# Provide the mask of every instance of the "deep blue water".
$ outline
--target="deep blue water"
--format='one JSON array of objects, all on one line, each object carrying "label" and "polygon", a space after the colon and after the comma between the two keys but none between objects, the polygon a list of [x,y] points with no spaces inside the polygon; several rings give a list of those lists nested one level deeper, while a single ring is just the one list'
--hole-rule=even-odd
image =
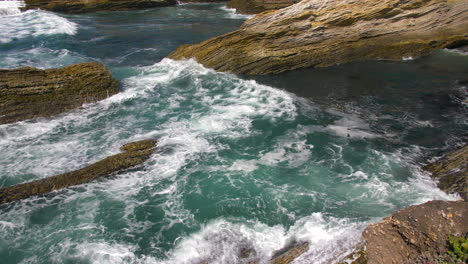
[{"label": "deep blue water", "polygon": [[223,4],[187,4],[149,10],[78,15],[63,15],[40,11],[17,13],[13,7],[0,8],[0,68],[31,66],[43,68],[58,67],[86,61],[99,61],[106,65],[121,83],[121,93],[110,98],[55,117],[0,126],[0,188],[77,169],[115,153],[122,144],[141,139],[154,138],[159,140],[159,151],[144,165],[114,177],[0,207],[0,258],[2,263],[176,263],[246,263],[248,259],[237,259],[240,248],[253,247],[262,263],[267,263],[272,254],[292,240],[308,240],[312,247],[294,263],[329,263],[350,252],[359,241],[362,228],[400,208],[432,199],[455,199],[439,190],[419,166],[462,143],[467,131],[467,110],[468,56],[442,50],[429,56],[398,62],[359,62],[322,69],[305,69],[273,76],[249,77],[216,72],[191,61],[174,61],[162,58],[182,44],[195,43],[235,29],[246,19],[223,8]]}]

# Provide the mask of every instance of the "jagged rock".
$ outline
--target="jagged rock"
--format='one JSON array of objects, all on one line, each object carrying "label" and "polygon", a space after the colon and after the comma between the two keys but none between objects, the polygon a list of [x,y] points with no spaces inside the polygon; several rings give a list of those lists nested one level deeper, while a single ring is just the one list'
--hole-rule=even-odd
[{"label": "jagged rock", "polygon": [[286,264],[290,263],[309,249],[309,243],[307,242],[295,242],[278,251],[274,253],[272,259],[269,263],[272,264]]},{"label": "jagged rock", "polygon": [[283,8],[299,2],[301,0],[230,0],[226,5],[230,8],[235,8],[237,13],[248,14],[254,14],[269,10],[275,10]]},{"label": "jagged rock", "polygon": [[468,231],[468,202],[464,201],[431,201],[424,204],[412,206],[403,209],[394,213],[380,222],[369,226],[364,230],[363,235],[366,245],[366,250],[361,255],[367,259],[359,258],[359,262],[352,263],[382,264],[403,264],[416,263],[419,257],[423,255],[430,256],[437,256],[447,254],[448,246],[447,242],[450,235],[459,236],[464,236]]},{"label": "jagged rock", "polygon": [[25,4],[24,10],[31,9],[41,9],[55,12],[70,13],[81,13],[101,11],[131,10],[175,5],[177,4],[177,0],[25,0]]},{"label": "jagged rock", "polygon": [[439,48],[462,46],[468,39],[468,1],[464,0],[365,0],[361,1],[349,0],[305,0],[291,6],[275,11],[266,11],[247,21],[237,30],[198,44],[181,46],[167,57],[178,60],[193,58],[205,66],[219,71],[255,75],[277,73],[305,67],[323,67],[358,60],[375,59],[399,60],[404,57],[419,56]]},{"label": "jagged rock", "polygon": [[459,149],[448,154],[446,156],[439,160],[423,167],[423,169],[428,171],[432,173],[432,177],[438,180],[438,187],[442,190],[448,193],[459,193],[462,198],[466,201],[468,198],[468,145],[467,145]]},{"label": "jagged rock", "polygon": [[56,190],[72,186],[89,182],[100,178],[118,173],[141,164],[149,158],[156,148],[156,140],[144,140],[123,145],[120,149],[124,152],[109,157],[81,169],[67,173],[46,178],[26,183],[0,189],[0,204],[6,203],[30,197],[36,195],[41,195]]},{"label": "jagged rock", "polygon": [[100,63],[93,62],[71,65],[63,68],[43,70],[29,67],[20,68],[11,70],[0,70],[0,124],[10,123],[40,117],[48,117],[79,107],[85,103],[89,103],[104,99],[119,92],[119,87],[118,82],[114,79],[109,71]]}]

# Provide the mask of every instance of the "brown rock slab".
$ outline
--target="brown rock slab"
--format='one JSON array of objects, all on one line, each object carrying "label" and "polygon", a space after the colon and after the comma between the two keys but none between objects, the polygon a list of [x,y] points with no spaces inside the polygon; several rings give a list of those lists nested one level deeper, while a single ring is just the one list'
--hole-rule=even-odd
[{"label": "brown rock slab", "polygon": [[71,65],[63,68],[42,70],[37,68],[27,67],[10,70],[4,70],[0,69],[0,124],[11,123],[19,121],[41,117],[49,117],[79,107],[83,104],[99,101],[119,92],[119,85],[117,80],[113,79],[111,74],[104,65],[94,62]]},{"label": "brown rock slab", "polygon": [[296,242],[274,253],[272,260],[268,263],[273,264],[286,264],[290,263],[309,249],[309,243],[307,242]]},{"label": "brown rock slab", "polygon": [[446,156],[439,160],[423,167],[423,169],[432,173],[432,177],[438,180],[438,187],[442,190],[448,193],[459,193],[462,198],[467,202],[468,196],[468,145],[463,147],[446,155]]},{"label": "brown rock slab", "polygon": [[461,46],[468,41],[468,1],[464,0],[365,0],[361,1],[349,0],[304,0],[298,3],[276,11],[265,11],[248,20],[237,30],[194,45],[183,45],[167,57],[176,60],[194,58],[206,67],[220,71],[238,74],[259,75],[278,73],[305,67],[324,67],[359,60],[400,60],[404,57],[421,56],[439,48]]},{"label": "brown rock slab", "polygon": [[41,9],[55,12],[70,13],[83,13],[101,11],[107,11],[130,10],[177,5],[177,0],[25,0],[25,4],[24,10],[31,9]]},{"label": "brown rock slab", "polygon": [[366,228],[363,234],[364,239],[366,242],[366,256],[368,264],[399,264],[414,263],[422,254],[436,256],[447,252],[447,242],[450,235],[463,236],[468,232],[468,202],[464,201],[431,201],[424,204],[412,206],[408,207],[396,212],[383,220]]},{"label": "brown rock slab", "polygon": [[37,195],[45,194],[52,191],[80,184],[87,183],[100,178],[118,173],[141,164],[148,159],[155,150],[157,142],[154,140],[143,140],[124,145],[120,149],[125,152],[108,157],[84,168],[74,171],[38,180],[0,189],[0,204],[7,203]]}]

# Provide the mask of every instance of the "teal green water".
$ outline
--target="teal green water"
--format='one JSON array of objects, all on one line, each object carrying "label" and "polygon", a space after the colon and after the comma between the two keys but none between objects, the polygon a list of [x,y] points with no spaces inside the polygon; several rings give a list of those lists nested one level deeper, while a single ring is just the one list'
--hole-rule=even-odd
[{"label": "teal green water", "polygon": [[192,61],[177,62],[162,58],[181,44],[193,43],[236,29],[244,20],[217,4],[188,5],[139,11],[67,16],[38,11],[16,14],[13,8],[7,8],[0,20],[0,67],[11,68],[23,66],[56,67],[90,60],[103,62],[121,82],[121,93],[101,102],[52,118],[0,126],[0,188],[77,169],[115,153],[122,144],[139,139],[154,138],[159,140],[159,150],[144,165],[113,177],[0,207],[0,263],[195,263],[247,263],[238,257],[239,249],[246,247],[254,248],[261,263],[267,263],[273,252],[293,240],[308,240],[312,247],[294,263],[331,263],[352,250],[365,226],[405,206],[433,199],[454,199],[435,188],[435,183],[419,170],[420,165],[463,142],[468,127],[466,110],[468,56],[442,51],[426,57],[403,62],[360,62],[323,69],[309,69],[273,76],[250,78],[214,72]]}]

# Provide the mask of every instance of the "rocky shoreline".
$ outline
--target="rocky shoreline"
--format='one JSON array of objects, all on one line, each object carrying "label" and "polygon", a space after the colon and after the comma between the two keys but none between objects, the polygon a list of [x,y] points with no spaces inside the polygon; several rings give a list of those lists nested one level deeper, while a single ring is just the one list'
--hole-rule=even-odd
[{"label": "rocky shoreline", "polygon": [[[236,31],[193,45],[182,46],[167,57],[174,59],[194,58],[207,67],[238,74],[272,74],[307,67],[323,67],[357,60],[374,59],[399,60],[405,57],[420,56],[441,48],[453,48],[468,44],[468,1],[423,0],[411,1],[396,0],[338,1],[306,0],[276,11],[266,11],[247,21]],[[409,263],[430,263],[431,258],[444,258],[449,249],[449,236],[466,237],[468,233],[468,146],[465,146],[424,167],[438,182],[439,188],[448,193],[458,193],[463,200],[457,201],[431,201],[424,204],[407,207],[366,228],[363,234],[363,245],[342,263],[362,264]],[[83,63],[56,69],[42,70],[28,67],[11,70],[0,70],[0,125],[41,117],[49,117],[108,97],[119,92],[118,83],[104,66],[98,63]],[[156,140],[146,140],[123,145],[121,149],[123,153],[113,155],[79,170],[35,181],[0,189],[0,204],[7,203],[83,183],[118,173],[141,164],[149,158],[156,148]],[[81,0],[69,1],[26,0],[26,9],[39,8],[56,12],[73,13],[135,9],[175,5],[176,0],[138,1]],[[270,264],[288,264],[308,250],[309,244],[304,241],[298,241],[273,254]],[[254,13],[287,6],[295,1],[273,2],[270,9],[264,2],[231,0],[230,6],[237,6],[241,12]],[[251,264],[258,263],[253,249],[243,249],[238,256]]]},{"label": "rocky shoreline", "polygon": [[11,70],[0,70],[0,124],[10,123],[42,117],[50,117],[72,109],[77,108],[86,103],[92,103],[106,98],[119,92],[119,86],[118,81],[113,78],[111,74],[104,65],[94,62],[71,65],[58,69],[49,69],[45,70],[29,67],[20,68]]},{"label": "rocky shoreline", "polygon": [[238,30],[208,40],[198,44],[181,46],[167,57],[177,60],[193,58],[206,67],[219,71],[250,75],[261,75],[278,73],[306,67],[323,67],[360,60],[399,60],[403,58],[420,56],[441,48],[463,46],[468,42],[468,2],[463,0],[446,1],[442,0],[425,0],[411,1],[395,0],[339,1],[305,0],[291,6],[275,11],[266,11],[245,22]]}]

